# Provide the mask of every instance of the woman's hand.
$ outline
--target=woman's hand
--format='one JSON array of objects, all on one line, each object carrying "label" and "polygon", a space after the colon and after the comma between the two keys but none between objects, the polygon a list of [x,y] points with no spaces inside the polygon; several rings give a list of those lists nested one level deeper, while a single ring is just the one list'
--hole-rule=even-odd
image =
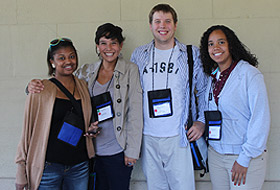
[{"label": "woman's hand", "polygon": [[30,81],[28,85],[28,92],[31,93],[40,93],[44,88],[44,86],[41,80],[39,79],[34,79]]},{"label": "woman's hand", "polygon": [[86,134],[84,134],[84,136],[92,138],[96,138],[100,132],[101,127],[100,129],[98,126],[98,121],[95,121],[93,124],[92,122]]},{"label": "woman's hand", "polygon": [[246,177],[248,168],[246,167],[244,167],[239,164],[235,161],[231,171],[232,173],[232,183],[233,181],[235,186],[238,182],[238,185],[239,187],[243,178],[243,186],[246,182]]},{"label": "woman's hand", "polygon": [[205,127],[204,123],[203,123],[199,121],[195,121],[193,124],[193,126],[188,130],[187,135],[188,139],[190,142],[198,140],[203,134],[205,129]]},{"label": "woman's hand", "polygon": [[26,189],[27,184],[15,184],[16,188],[16,190],[22,190]]},{"label": "woman's hand", "polygon": [[133,165],[135,164],[137,160],[132,158],[130,158],[126,156],[124,157],[125,159],[125,165],[129,167],[135,166]]}]

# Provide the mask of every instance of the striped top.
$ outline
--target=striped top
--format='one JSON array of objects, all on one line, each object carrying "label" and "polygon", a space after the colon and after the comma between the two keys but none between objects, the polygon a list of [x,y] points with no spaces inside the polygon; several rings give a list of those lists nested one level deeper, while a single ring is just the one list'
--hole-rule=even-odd
[{"label": "striped top", "polygon": [[[207,76],[204,74],[202,65],[199,56],[199,49],[193,45],[194,72],[193,70],[193,91],[196,89],[196,95],[198,98],[198,104],[197,109],[195,103],[195,98],[194,93],[192,99],[192,109],[194,121],[200,121],[204,123],[205,119],[204,120],[205,98],[204,99],[207,81]],[[179,53],[177,56],[177,63],[180,70],[186,72],[180,72],[183,83],[182,82],[181,88],[183,92],[184,104],[185,109],[182,113],[181,130],[180,129],[181,141],[181,147],[187,146],[188,142],[185,133],[185,128],[187,121],[189,110],[189,84],[188,67],[187,60],[188,62],[187,50],[186,45],[182,44],[176,38],[175,40],[176,45],[179,49]],[[145,66],[149,63],[150,59],[154,46],[154,41],[152,41],[145,45],[139,47],[135,49],[131,57],[131,61],[138,65],[140,73],[141,85],[144,90],[143,77],[143,73]],[[147,125],[143,128],[148,127]],[[164,83],[167,81],[163,81]],[[170,88],[172,89],[172,85]],[[144,118],[145,121],[145,115]]]}]

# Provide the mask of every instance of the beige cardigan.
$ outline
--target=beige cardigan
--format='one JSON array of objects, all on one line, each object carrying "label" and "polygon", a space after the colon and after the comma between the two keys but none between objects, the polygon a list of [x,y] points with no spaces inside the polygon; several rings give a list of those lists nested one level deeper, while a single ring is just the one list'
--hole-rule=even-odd
[{"label": "beige cardigan", "polygon": [[[143,120],[142,90],[139,77],[139,71],[137,66],[133,63],[126,61],[120,56],[117,62],[116,66],[114,70],[114,91],[113,104],[114,110],[116,115],[113,120],[114,130],[117,140],[119,144],[124,150],[125,156],[131,158],[138,159],[139,157],[141,144],[142,140]],[[76,76],[88,82],[88,89],[90,89],[90,94],[92,90],[92,85],[94,81],[97,77],[98,71],[101,65],[101,61],[96,62],[98,63],[92,64],[88,64],[82,65],[80,69],[77,70]]]},{"label": "beige cardigan", "polygon": [[[48,141],[51,121],[53,108],[56,96],[57,88],[55,84],[48,80],[43,80],[44,89],[41,93],[35,94],[29,94],[26,100],[25,106],[24,119],[22,134],[21,139],[19,143],[15,161],[18,165],[18,168],[16,176],[16,184],[27,184],[28,189],[35,190],[37,189],[40,183],[44,167],[46,152]],[[75,77],[76,86],[80,94],[85,124],[85,130],[86,132],[90,123],[91,113],[91,107],[90,98],[86,82],[78,79]],[[94,157],[94,150],[92,140],[86,136],[86,139],[87,150],[89,158]]]}]

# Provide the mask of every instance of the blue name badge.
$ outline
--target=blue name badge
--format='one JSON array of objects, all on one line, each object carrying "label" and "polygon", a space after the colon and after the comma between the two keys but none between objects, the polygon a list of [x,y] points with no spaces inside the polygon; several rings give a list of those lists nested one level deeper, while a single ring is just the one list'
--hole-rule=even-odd
[{"label": "blue name badge", "polygon": [[221,138],[221,121],[209,121],[209,140],[220,140]]},{"label": "blue name badge", "polygon": [[154,113],[153,113],[155,117],[171,116],[172,115],[171,110],[171,100],[169,96],[168,98],[160,99],[156,99],[152,100],[153,104],[153,109]]},{"label": "blue name badge", "polygon": [[148,98],[149,110],[149,114],[150,118],[157,118],[164,117],[168,117],[173,115],[172,106],[172,100],[171,93],[171,89],[162,89],[158,90],[147,91]]},{"label": "blue name badge", "polygon": [[101,105],[97,106],[96,105],[98,120],[100,122],[114,117],[112,105],[112,102],[110,101],[108,102],[107,102]]},{"label": "blue name badge", "polygon": [[76,146],[78,143],[82,135],[83,131],[80,129],[68,123],[64,122],[60,131],[57,138],[62,141],[67,143],[73,146]]},{"label": "blue name badge", "polygon": [[222,115],[220,111],[218,110],[214,110],[210,111],[204,111],[205,119],[205,123],[206,131],[208,139],[209,140],[220,140],[222,135]]}]

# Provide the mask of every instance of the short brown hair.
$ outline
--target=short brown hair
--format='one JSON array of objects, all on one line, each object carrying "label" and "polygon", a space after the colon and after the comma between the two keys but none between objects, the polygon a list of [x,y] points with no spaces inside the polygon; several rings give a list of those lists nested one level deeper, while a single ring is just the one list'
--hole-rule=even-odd
[{"label": "short brown hair", "polygon": [[154,6],[150,12],[149,15],[149,23],[152,24],[153,16],[155,12],[159,12],[162,11],[164,13],[171,13],[171,14],[173,18],[174,23],[176,24],[178,20],[176,11],[169,5],[167,4],[159,4],[155,6]]}]

